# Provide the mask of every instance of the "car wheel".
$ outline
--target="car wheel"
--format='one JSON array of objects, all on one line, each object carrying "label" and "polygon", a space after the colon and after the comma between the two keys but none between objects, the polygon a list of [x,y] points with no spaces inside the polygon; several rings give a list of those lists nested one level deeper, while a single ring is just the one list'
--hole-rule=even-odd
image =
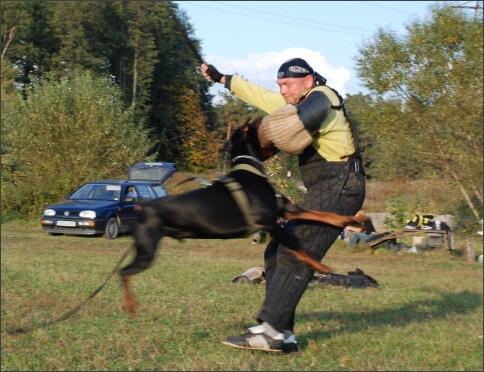
[{"label": "car wheel", "polygon": [[104,237],[108,239],[115,239],[118,237],[119,233],[119,227],[116,218],[113,217],[108,220],[105,230]]}]

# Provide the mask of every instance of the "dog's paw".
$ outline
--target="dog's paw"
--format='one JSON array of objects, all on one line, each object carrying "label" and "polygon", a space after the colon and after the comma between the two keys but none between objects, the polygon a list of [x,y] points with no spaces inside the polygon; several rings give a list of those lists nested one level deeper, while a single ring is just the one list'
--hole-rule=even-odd
[{"label": "dog's paw", "polygon": [[357,212],[355,216],[354,216],[356,220],[362,223],[368,221],[369,219],[369,218],[364,210],[361,210]]}]

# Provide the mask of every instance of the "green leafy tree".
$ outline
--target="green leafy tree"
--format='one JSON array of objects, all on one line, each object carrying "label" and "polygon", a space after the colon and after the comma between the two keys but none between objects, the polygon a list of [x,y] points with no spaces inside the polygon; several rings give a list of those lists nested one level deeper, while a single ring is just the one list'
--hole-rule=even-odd
[{"label": "green leafy tree", "polygon": [[[190,122],[186,120],[179,121],[181,111],[194,118],[199,116],[201,110],[207,135],[216,138],[211,121],[213,115],[208,92],[209,84],[198,71],[199,62],[188,44],[192,44],[195,49],[199,49],[199,41],[195,39],[186,14],[179,10],[176,3],[169,1],[124,1],[94,2],[90,1],[72,2],[49,1],[1,2],[2,57],[19,71],[17,82],[23,89],[28,89],[34,80],[41,79],[46,72],[62,77],[66,71],[82,68],[99,74],[112,76],[123,92],[122,99],[131,105],[136,119],[145,118],[147,127],[152,128],[151,137],[164,146],[156,146],[152,149],[157,160],[172,161],[191,167],[190,160],[203,158],[203,151],[195,158],[192,152],[185,157],[183,142],[173,140],[173,136],[188,131],[180,127]],[[188,91],[195,92],[187,102],[178,98]],[[204,166],[213,165],[209,156]],[[179,32],[178,23],[182,24],[185,32]],[[198,159],[194,167],[201,167]],[[175,15],[177,23],[170,13]]]},{"label": "green leafy tree", "polygon": [[99,77],[88,71],[76,70],[61,79],[48,74],[26,91],[26,100],[19,94],[3,104],[2,111],[2,147],[8,150],[2,157],[2,214],[16,212],[32,217],[39,216],[46,205],[63,198],[85,182],[105,178],[126,178],[129,166],[137,162],[152,160],[145,155],[152,144],[148,137],[148,131],[142,123],[134,121],[133,111],[125,107],[119,87],[107,78]]},{"label": "green leafy tree", "polygon": [[[21,87],[28,87],[32,79],[41,75],[42,71],[50,69],[51,63],[50,57],[58,47],[59,41],[49,24],[52,13],[47,4],[43,2],[4,2],[0,3],[1,17],[2,49],[2,60],[5,58],[15,65],[19,72],[16,81]],[[15,30],[14,34],[9,33],[13,30]],[[4,52],[8,42],[8,47]]]},{"label": "green leafy tree", "polygon": [[360,113],[359,120],[365,123],[365,129],[373,138],[375,156],[372,172],[383,178],[402,176],[416,178],[434,176],[452,183],[458,188],[475,217],[480,219],[482,203],[482,123],[482,71],[483,64],[482,55],[482,17],[474,17],[461,10],[445,6],[433,6],[428,18],[423,21],[415,20],[407,26],[407,36],[399,37],[391,30],[380,29],[371,41],[364,43],[359,51],[360,55],[357,59],[358,74],[372,94],[373,98],[366,113]]},{"label": "green leafy tree", "polygon": [[[206,164],[202,165],[199,160],[204,158],[205,148],[195,157],[193,153],[194,147],[188,153],[184,151],[187,147],[180,139],[180,133],[191,133],[191,128],[181,128],[185,125],[189,126],[195,121],[199,122],[203,118],[204,122],[202,126],[207,130],[207,135],[211,136],[211,141],[216,141],[217,133],[212,133],[211,114],[210,96],[207,92],[209,84],[199,72],[199,62],[189,46],[188,41],[199,51],[199,42],[193,36],[193,30],[184,13],[179,11],[175,3],[169,2],[160,2],[150,7],[149,11],[157,16],[157,20],[151,21],[157,26],[150,29],[154,37],[157,59],[152,72],[153,78],[149,93],[149,101],[145,104],[151,108],[148,115],[150,125],[153,129],[153,135],[161,146],[155,147],[156,155],[159,160],[169,160],[176,161],[188,170],[213,167],[212,157],[207,157]],[[172,19],[171,14],[167,11],[170,6],[178,21]],[[183,25],[183,34],[177,26],[178,22]],[[180,99],[188,92],[194,92],[187,96],[187,100]],[[196,160],[196,164],[190,164],[190,160]],[[181,111],[185,115],[180,115]]]},{"label": "green leafy tree", "polygon": [[[180,109],[176,114],[176,121],[183,124],[176,129],[177,136],[173,140],[178,142],[176,147],[181,153],[176,158],[181,160],[178,163],[179,167],[190,171],[201,172],[208,170],[213,169],[219,157],[219,149],[223,143],[222,138],[215,139],[206,126],[207,121],[203,111],[200,105],[200,101],[196,93],[192,89],[187,89],[176,98],[183,100],[183,104],[179,105]],[[198,115],[193,114],[198,111]],[[171,138],[175,137],[172,133]]]}]

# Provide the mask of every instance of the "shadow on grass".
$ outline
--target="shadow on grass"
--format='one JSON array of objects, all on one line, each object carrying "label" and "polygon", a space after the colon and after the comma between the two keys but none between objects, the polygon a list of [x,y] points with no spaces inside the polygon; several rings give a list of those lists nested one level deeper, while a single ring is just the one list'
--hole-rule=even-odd
[{"label": "shadow on grass", "polygon": [[306,339],[322,340],[330,338],[337,334],[362,331],[371,328],[385,327],[391,325],[401,327],[418,322],[425,322],[439,318],[444,318],[450,315],[464,314],[473,311],[482,306],[482,295],[468,291],[464,291],[459,293],[441,293],[441,299],[433,299],[417,301],[398,307],[391,308],[379,311],[368,312],[363,314],[355,309],[355,312],[339,312],[329,311],[305,313],[298,315],[299,320],[310,320],[316,318],[322,320],[326,319],[329,321],[333,319],[348,320],[342,327],[322,332],[315,331],[299,335],[298,339],[302,347],[306,347]]}]

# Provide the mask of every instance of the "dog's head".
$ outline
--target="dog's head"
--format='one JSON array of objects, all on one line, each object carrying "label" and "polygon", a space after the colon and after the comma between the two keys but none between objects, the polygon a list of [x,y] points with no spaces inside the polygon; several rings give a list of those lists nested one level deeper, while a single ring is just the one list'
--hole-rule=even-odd
[{"label": "dog's head", "polygon": [[235,130],[233,134],[231,136],[223,145],[219,150],[221,152],[225,152],[230,153],[233,147],[234,143],[239,142],[243,140],[243,138],[239,138],[241,134],[240,129],[248,124],[250,120],[250,118],[246,120],[246,121],[242,126]]},{"label": "dog's head", "polygon": [[261,161],[265,161],[279,152],[280,150],[273,146],[269,147],[262,147],[260,144],[258,134],[258,129],[262,122],[263,117],[259,117],[251,123],[247,124],[249,128],[247,130],[249,134],[250,141],[252,141],[252,145],[256,148],[260,154],[259,158]]},{"label": "dog's head", "polygon": [[241,154],[253,156],[262,161],[265,161],[280,151],[276,147],[264,148],[260,144],[257,131],[262,121],[261,116],[252,122],[249,119],[243,124],[235,130],[229,140],[225,142],[220,151],[230,152],[232,156],[242,155]]}]

